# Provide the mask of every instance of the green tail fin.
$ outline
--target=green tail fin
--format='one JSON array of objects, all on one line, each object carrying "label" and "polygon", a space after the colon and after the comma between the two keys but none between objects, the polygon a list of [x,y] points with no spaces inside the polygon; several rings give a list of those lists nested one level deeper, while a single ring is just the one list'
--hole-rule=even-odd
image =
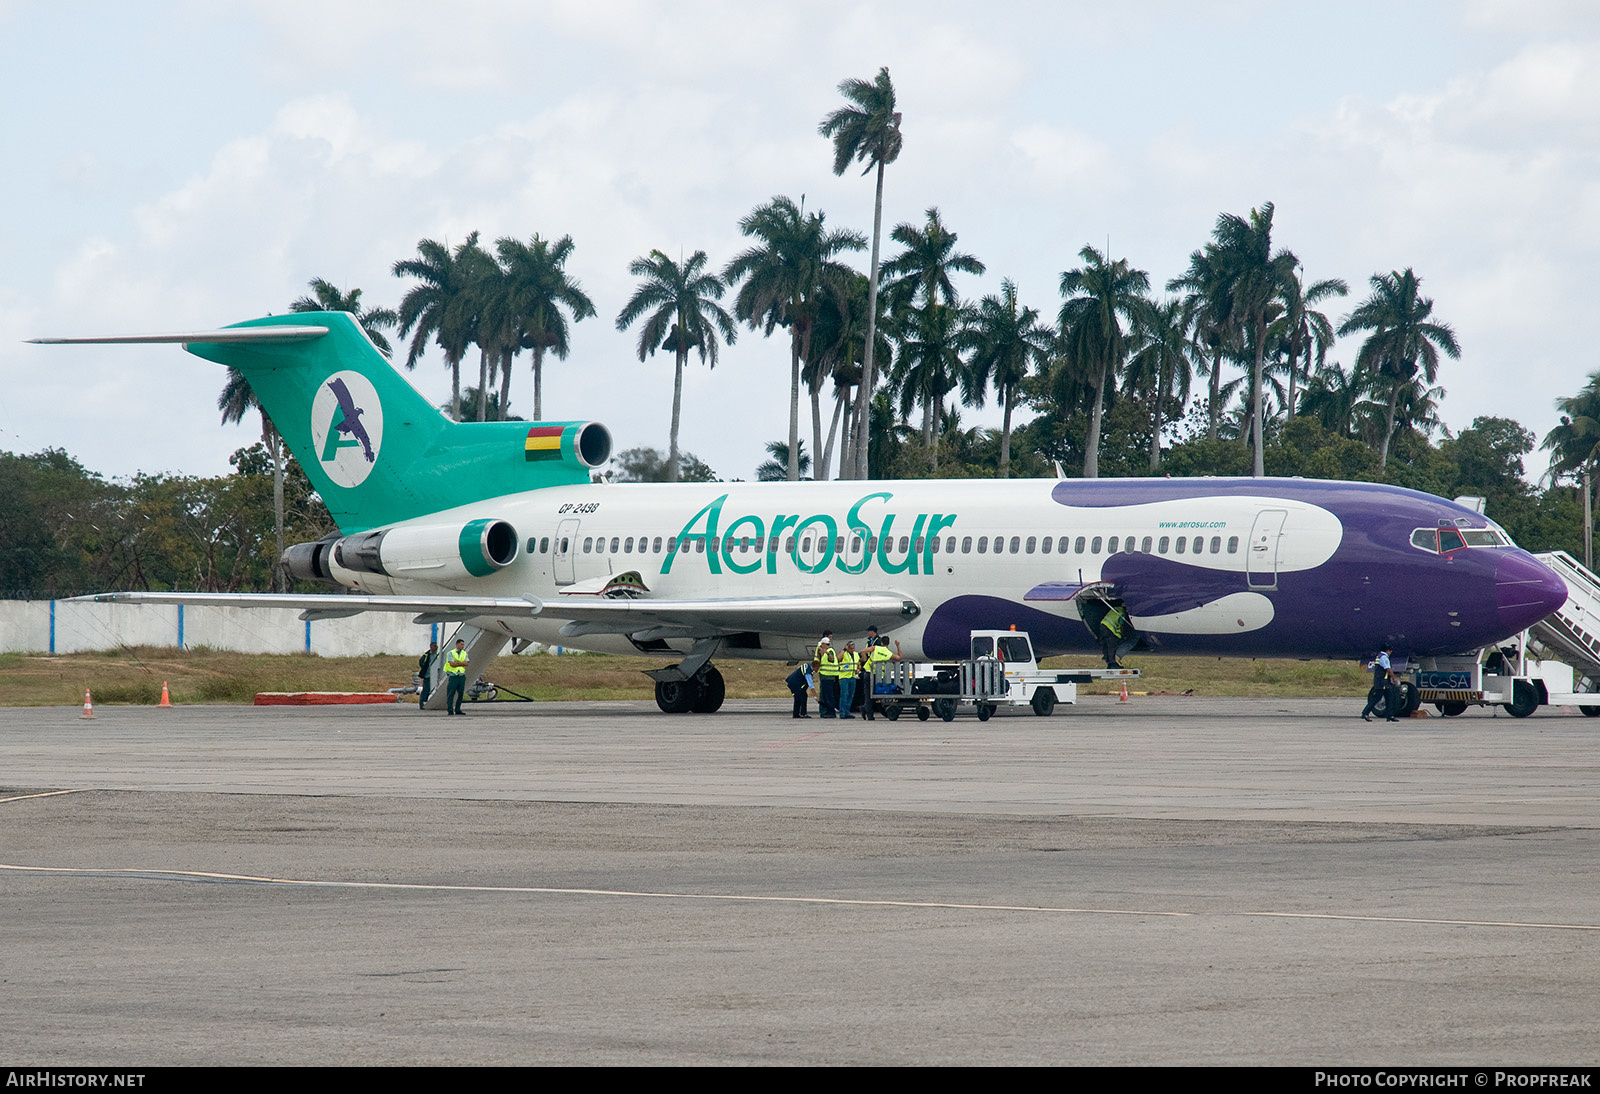
[{"label": "green tail fin", "polygon": [[511,493],[590,481],[589,469],[610,458],[610,437],[602,425],[586,422],[537,422],[453,423],[432,406],[375,349],[348,312],[292,313],[248,321],[235,327],[326,327],[326,336],[279,341],[189,343],[190,353],[240,370],[344,533],[356,532]]}]

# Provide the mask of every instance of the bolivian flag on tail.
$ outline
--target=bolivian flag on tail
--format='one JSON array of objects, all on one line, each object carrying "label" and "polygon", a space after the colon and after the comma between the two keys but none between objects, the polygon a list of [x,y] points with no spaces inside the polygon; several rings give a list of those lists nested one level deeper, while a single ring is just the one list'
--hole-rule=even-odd
[{"label": "bolivian flag on tail", "polygon": [[561,443],[565,425],[536,425],[529,429],[525,444],[525,457],[527,461],[559,460],[561,456]]}]

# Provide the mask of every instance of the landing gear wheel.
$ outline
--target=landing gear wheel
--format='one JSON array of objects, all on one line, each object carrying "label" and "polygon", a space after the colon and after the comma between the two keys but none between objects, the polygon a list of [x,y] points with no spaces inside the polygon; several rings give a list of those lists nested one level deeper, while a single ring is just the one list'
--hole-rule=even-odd
[{"label": "landing gear wheel", "polygon": [[697,694],[689,709],[696,713],[714,713],[722,706],[725,696],[725,682],[719,670],[712,666],[708,666],[696,675]]},{"label": "landing gear wheel", "polygon": [[[1446,717],[1456,717],[1464,713],[1467,707],[1467,703],[1463,701],[1447,701],[1436,704],[1441,714]],[[1600,712],[1600,708],[1597,708],[1597,712]]]},{"label": "landing gear wheel", "polygon": [[1037,716],[1048,716],[1052,713],[1057,701],[1056,695],[1053,688],[1043,687],[1035,691],[1031,701],[1032,709]]},{"label": "landing gear wheel", "polygon": [[679,714],[688,712],[694,704],[698,696],[699,689],[694,680],[685,681],[657,682],[655,686],[655,698],[659,708],[664,712],[670,714]]},{"label": "landing gear wheel", "polygon": [[1504,709],[1514,718],[1525,718],[1533,714],[1540,704],[1537,692],[1531,683],[1519,680],[1514,682],[1511,702],[1504,705]]},{"label": "landing gear wheel", "polygon": [[902,713],[900,704],[896,702],[886,702],[881,705],[881,710],[884,717],[892,721],[898,720]]},{"label": "landing gear wheel", "polygon": [[1600,706],[1580,706],[1579,709],[1583,716],[1588,717],[1600,717]]},{"label": "landing gear wheel", "polygon": [[996,709],[996,705],[991,703],[979,703],[976,708],[977,716],[981,722],[987,722],[993,715]]},{"label": "landing gear wheel", "polygon": [[930,717],[931,713],[927,704],[919,703],[916,707],[916,715],[919,721],[928,721]]},{"label": "landing gear wheel", "polygon": [[956,701],[948,698],[934,699],[933,706],[933,712],[946,722],[953,722],[956,712]]},{"label": "landing gear wheel", "polygon": [[1401,700],[1397,714],[1398,717],[1408,717],[1419,709],[1422,701],[1420,691],[1415,684],[1409,681],[1400,683]]}]

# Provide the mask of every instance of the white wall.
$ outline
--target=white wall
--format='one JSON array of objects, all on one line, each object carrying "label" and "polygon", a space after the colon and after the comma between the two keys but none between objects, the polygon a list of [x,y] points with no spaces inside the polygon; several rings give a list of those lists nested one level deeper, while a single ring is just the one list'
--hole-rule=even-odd
[{"label": "white wall", "polygon": [[[182,646],[201,646],[250,653],[294,653],[307,651],[326,656],[362,656],[380,653],[416,655],[426,649],[434,627],[412,623],[409,614],[372,612],[346,618],[303,622],[294,608],[228,608],[188,606],[182,609]],[[55,601],[0,600],[0,652],[77,652],[137,645],[179,646],[180,610],[177,606]],[[441,643],[453,628],[438,627]],[[54,635],[50,622],[54,607]]]}]

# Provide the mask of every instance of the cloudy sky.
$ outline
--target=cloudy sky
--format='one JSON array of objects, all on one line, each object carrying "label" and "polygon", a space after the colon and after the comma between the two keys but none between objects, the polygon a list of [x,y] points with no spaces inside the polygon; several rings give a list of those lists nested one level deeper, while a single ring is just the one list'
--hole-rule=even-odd
[{"label": "cloudy sky", "polygon": [[[393,306],[405,288],[389,271],[422,238],[573,236],[572,273],[596,302],[600,317],[575,326],[571,358],[546,365],[546,417],[605,420],[621,448],[667,443],[672,367],[664,354],[642,363],[612,321],[632,290],[628,261],[651,250],[707,252],[718,267],[743,246],[737,219],[773,194],[801,195],[833,225],[870,230],[872,185],[852,171],[837,179],[817,121],[838,104],[837,82],[889,66],[904,114],[904,152],[886,178],[885,229],[935,206],[990,273],[960,286],[975,297],[1015,279],[1025,302],[1053,317],[1059,276],[1086,243],[1110,247],[1161,284],[1181,271],[1220,213],[1276,203],[1276,242],[1297,252],[1309,278],[1344,277],[1353,297],[1328,307],[1337,322],[1377,273],[1413,266],[1464,349],[1442,372],[1444,420],[1458,430],[1480,414],[1511,415],[1542,436],[1556,421],[1551,404],[1600,366],[1600,313],[1593,304],[1600,242],[1600,5],[1553,0],[1303,3],[1124,0],[1118,4],[497,2],[46,3],[0,0],[0,450],[64,448],[101,473],[220,473],[258,428],[218,426],[218,368],[172,348],[47,348],[20,344],[28,337],[208,328],[286,308],[313,276],[365,290],[368,301]],[[744,330],[713,372],[694,364],[686,380],[683,443],[726,477],[751,477],[765,442],[787,436],[787,342]],[[448,375],[436,350],[409,377],[434,403],[448,399]],[[531,410],[531,370],[521,361],[511,409]],[[1333,355],[1348,365],[1356,349],[1347,339]]]}]

